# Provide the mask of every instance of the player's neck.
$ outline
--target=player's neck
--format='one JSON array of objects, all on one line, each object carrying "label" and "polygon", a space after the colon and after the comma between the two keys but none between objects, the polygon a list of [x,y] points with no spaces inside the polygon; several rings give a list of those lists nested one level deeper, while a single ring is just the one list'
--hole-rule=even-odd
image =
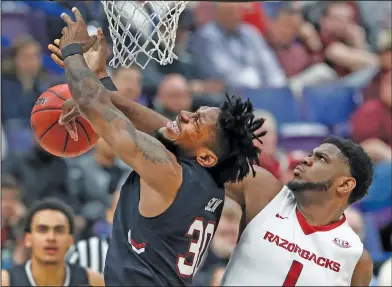
[{"label": "player's neck", "polygon": [[344,208],[343,208],[330,200],[325,200],[322,202],[316,202],[308,198],[304,192],[296,196],[297,204],[299,210],[305,218],[308,224],[315,226],[322,226],[330,224],[339,220],[344,212]]},{"label": "player's neck", "polygon": [[34,279],[37,286],[63,286],[66,276],[66,269],[65,262],[62,261],[57,264],[50,265],[48,264],[43,264],[38,260],[32,258],[31,271]]}]

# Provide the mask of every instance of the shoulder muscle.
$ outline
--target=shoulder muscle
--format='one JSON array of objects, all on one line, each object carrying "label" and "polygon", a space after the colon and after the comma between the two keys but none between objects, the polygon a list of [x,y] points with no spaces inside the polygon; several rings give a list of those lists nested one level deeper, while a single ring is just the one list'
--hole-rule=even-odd
[{"label": "shoulder muscle", "polygon": [[363,249],[363,252],[354,270],[354,271],[351,282],[351,286],[369,286],[371,280],[373,275],[373,262],[370,255],[366,250],[367,249]]},{"label": "shoulder muscle", "polygon": [[269,172],[263,168],[257,166],[253,166],[257,174],[253,177],[251,173],[240,183],[227,184],[225,187],[228,196],[238,202],[246,212],[246,222],[248,223],[276,196],[283,187],[282,183]]}]

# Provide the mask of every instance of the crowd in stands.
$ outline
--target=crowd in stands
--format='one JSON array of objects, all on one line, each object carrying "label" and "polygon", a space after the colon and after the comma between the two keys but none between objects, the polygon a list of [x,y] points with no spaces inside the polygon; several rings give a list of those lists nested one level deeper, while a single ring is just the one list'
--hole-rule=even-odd
[{"label": "crowd in stands", "polygon": [[[261,146],[261,165],[285,183],[291,180],[293,169],[300,160],[325,137],[330,134],[351,138],[362,145],[372,158],[375,170],[374,181],[366,198],[348,209],[346,215],[351,226],[363,241],[375,264],[372,286],[391,286],[392,222],[392,151],[392,109],[392,8],[389,1],[273,1],[235,3],[191,2],[180,18],[177,31],[175,52],[178,57],[172,64],[162,66],[152,60],[143,71],[137,67],[110,69],[110,73],[119,91],[132,100],[154,109],[169,118],[173,118],[182,110],[194,110],[203,105],[219,106],[227,92],[250,98],[257,110],[257,116],[267,119],[263,129],[269,130]],[[119,160],[101,139],[90,152],[77,158],[60,158],[47,153],[34,141],[30,127],[30,114],[36,100],[48,87],[65,82],[64,71],[56,66],[50,59],[47,45],[60,36],[64,24],[59,15],[74,5],[83,13],[91,33],[101,26],[110,42],[108,23],[100,1],[57,2],[41,1],[2,1],[2,25],[1,126],[2,130],[1,237],[2,268],[6,269],[15,264],[24,262],[29,253],[24,247],[22,221],[26,210],[36,201],[49,196],[58,197],[70,205],[75,213],[75,239],[83,244],[98,239],[110,240],[112,217],[120,188],[130,171],[129,167]],[[198,285],[218,286],[237,239],[241,212],[234,202],[227,199],[218,229],[196,277]],[[69,260],[82,263],[80,259],[71,250]],[[107,247],[102,249],[104,259]]]}]

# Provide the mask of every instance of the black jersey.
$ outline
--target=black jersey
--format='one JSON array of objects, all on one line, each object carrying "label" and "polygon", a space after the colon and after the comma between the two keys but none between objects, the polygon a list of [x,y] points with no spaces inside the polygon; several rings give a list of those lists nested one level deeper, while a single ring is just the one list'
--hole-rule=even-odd
[{"label": "black jersey", "polygon": [[122,188],[114,218],[112,236],[106,258],[104,275],[106,286],[188,286],[192,284],[192,279],[205,253],[218,225],[224,202],[224,188],[219,188],[207,170],[199,165],[193,160],[178,158],[183,170],[183,181],[174,201],[167,210],[160,215],[152,218],[143,217],[139,212],[140,188],[140,177],[136,172],[132,172]]},{"label": "black jersey", "polygon": [[[31,272],[31,260],[29,260],[24,264],[15,266],[8,270],[10,281],[10,286],[37,286]],[[87,273],[85,269],[77,265],[71,264],[66,264],[66,277],[63,286],[89,286],[89,282]]]}]

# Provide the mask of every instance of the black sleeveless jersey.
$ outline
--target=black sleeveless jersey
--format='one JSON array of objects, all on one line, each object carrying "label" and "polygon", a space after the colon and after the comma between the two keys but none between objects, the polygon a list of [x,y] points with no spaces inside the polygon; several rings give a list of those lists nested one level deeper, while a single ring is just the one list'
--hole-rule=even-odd
[{"label": "black sleeveless jersey", "polygon": [[174,201],[167,210],[158,216],[150,218],[143,217],[139,212],[140,188],[140,177],[136,172],[132,172],[122,188],[120,196],[114,217],[112,235],[107,253],[104,274],[106,286],[192,286],[192,279],[205,253],[218,225],[224,202],[224,188],[219,188],[207,170],[192,160],[181,158],[177,158],[183,169],[183,181]]},{"label": "black sleeveless jersey", "polygon": [[[37,286],[31,272],[31,259],[24,264],[15,266],[8,270],[10,281],[10,286]],[[63,286],[89,286],[89,282],[87,273],[85,269],[77,265],[66,263],[66,277]]]}]

